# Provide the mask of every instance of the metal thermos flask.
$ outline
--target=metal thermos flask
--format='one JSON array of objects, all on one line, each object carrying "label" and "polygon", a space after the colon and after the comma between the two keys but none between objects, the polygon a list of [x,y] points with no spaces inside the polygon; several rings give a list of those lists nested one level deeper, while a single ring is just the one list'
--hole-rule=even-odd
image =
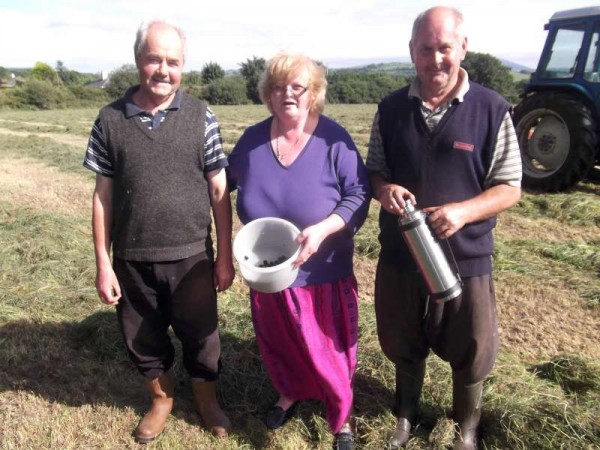
[{"label": "metal thermos flask", "polygon": [[454,299],[462,293],[462,288],[458,273],[453,271],[438,241],[433,235],[426,221],[427,215],[420,210],[416,209],[410,200],[405,200],[405,210],[399,221],[399,226],[405,241],[424,279],[432,298],[439,302],[443,302]]}]

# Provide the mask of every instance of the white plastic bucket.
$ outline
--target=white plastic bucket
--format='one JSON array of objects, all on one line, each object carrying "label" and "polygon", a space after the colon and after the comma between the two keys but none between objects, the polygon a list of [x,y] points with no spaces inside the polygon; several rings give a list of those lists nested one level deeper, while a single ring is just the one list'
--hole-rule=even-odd
[{"label": "white plastic bucket", "polygon": [[235,237],[233,245],[233,253],[239,264],[241,274],[249,286],[254,290],[265,293],[271,293],[278,292],[290,286],[295,281],[299,269],[291,267],[300,252],[300,246],[294,241],[300,232],[296,226],[281,218],[267,217],[254,220],[242,227]]}]

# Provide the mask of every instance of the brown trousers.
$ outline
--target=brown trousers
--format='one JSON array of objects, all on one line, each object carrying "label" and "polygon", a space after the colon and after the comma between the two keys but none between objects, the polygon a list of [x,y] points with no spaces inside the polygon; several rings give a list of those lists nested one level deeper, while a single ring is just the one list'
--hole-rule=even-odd
[{"label": "brown trousers", "polygon": [[472,384],[483,380],[490,372],[495,362],[499,346],[498,329],[493,281],[491,275],[485,275],[463,279],[463,292],[459,297],[444,303],[438,303],[428,297],[427,289],[420,274],[402,272],[393,266],[379,261],[377,269],[375,291],[375,306],[379,341],[385,355],[397,365],[412,364],[422,361],[427,357],[430,349],[441,358],[450,363],[454,374],[465,384]]},{"label": "brown trousers", "polygon": [[164,262],[134,262],[115,258],[114,267],[122,289],[122,296],[117,307],[117,314],[129,356],[142,374],[149,379],[155,378],[168,371],[173,364],[175,353],[168,331],[170,325],[182,344],[184,366],[192,378],[213,381],[217,379],[220,363],[220,343],[217,318],[217,299],[213,281],[213,260],[206,252],[180,261]]}]

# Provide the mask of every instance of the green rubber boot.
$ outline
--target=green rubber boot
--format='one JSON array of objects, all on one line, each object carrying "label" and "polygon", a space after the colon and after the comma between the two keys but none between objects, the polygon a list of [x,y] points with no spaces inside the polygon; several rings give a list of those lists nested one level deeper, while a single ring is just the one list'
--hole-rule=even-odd
[{"label": "green rubber boot", "polygon": [[389,441],[389,448],[394,450],[403,447],[409,439],[412,425],[418,412],[420,399],[425,371],[425,360],[415,363],[404,363],[396,365],[396,414],[398,421],[395,429]]},{"label": "green rubber boot", "polygon": [[456,438],[454,442],[454,450],[477,450],[477,429],[481,415],[483,382],[467,385],[462,384],[456,379],[453,380],[453,408],[454,418],[458,425],[458,429]]}]

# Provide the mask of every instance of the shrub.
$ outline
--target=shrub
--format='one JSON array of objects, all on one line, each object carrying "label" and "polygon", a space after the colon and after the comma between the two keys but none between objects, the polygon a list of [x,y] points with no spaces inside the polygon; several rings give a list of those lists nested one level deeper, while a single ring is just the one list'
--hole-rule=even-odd
[{"label": "shrub", "polygon": [[493,90],[504,96],[507,100],[513,103],[518,102],[518,95],[510,68],[506,67],[498,58],[486,53],[468,52],[462,65],[469,75],[469,79]]},{"label": "shrub", "polygon": [[205,89],[203,86],[194,84],[187,84],[183,85],[182,83],[181,88],[186,94],[199,99],[204,99],[204,93]]},{"label": "shrub", "polygon": [[384,73],[365,73],[345,72],[334,72],[328,76],[327,102],[332,103],[345,103],[349,104],[366,103],[376,103],[392,91],[401,87],[406,84],[406,80],[403,76]]},{"label": "shrub", "polygon": [[29,79],[24,84],[19,93],[21,97],[22,103],[33,106],[40,109],[60,109],[68,107],[74,100],[74,96],[66,89],[53,86],[50,82],[41,80]]},{"label": "shrub", "polygon": [[45,63],[41,62],[37,62],[34,66],[31,71],[31,78],[42,81],[46,81],[50,83],[55,86],[62,86],[62,81],[56,71],[52,67]]},{"label": "shrub", "polygon": [[203,83],[202,79],[202,75],[200,72],[196,71],[192,71],[184,73],[183,72],[182,83],[182,84],[187,86],[194,85],[202,85]]},{"label": "shrub", "polygon": [[251,103],[247,96],[246,84],[243,77],[237,76],[232,76],[215,80],[208,85],[204,91],[203,98],[211,104],[218,105],[225,105],[246,104]]},{"label": "shrub", "polygon": [[240,72],[246,82],[246,87],[247,91],[246,96],[255,104],[260,104],[261,101],[258,89],[258,83],[261,75],[266,67],[266,62],[264,58],[259,58],[254,55],[252,59],[248,59],[244,62],[240,64]]},{"label": "shrub", "polygon": [[219,64],[214,62],[209,62],[204,65],[201,74],[201,78],[203,83],[207,84],[211,82],[225,77],[225,72]]},{"label": "shrub", "polygon": [[136,66],[130,64],[126,64],[117,69],[110,74],[110,78],[105,88],[106,92],[111,99],[117,99],[123,96],[128,89],[133,86],[139,84],[139,77]]},{"label": "shrub", "polygon": [[0,89],[0,108],[5,109],[20,109],[24,108],[21,97],[19,94],[21,88],[7,88],[5,89]]},{"label": "shrub", "polygon": [[108,103],[110,99],[107,93],[102,89],[95,88],[83,86],[73,86],[68,89],[76,99],[77,106],[85,107],[86,106],[93,106],[102,105]]}]

